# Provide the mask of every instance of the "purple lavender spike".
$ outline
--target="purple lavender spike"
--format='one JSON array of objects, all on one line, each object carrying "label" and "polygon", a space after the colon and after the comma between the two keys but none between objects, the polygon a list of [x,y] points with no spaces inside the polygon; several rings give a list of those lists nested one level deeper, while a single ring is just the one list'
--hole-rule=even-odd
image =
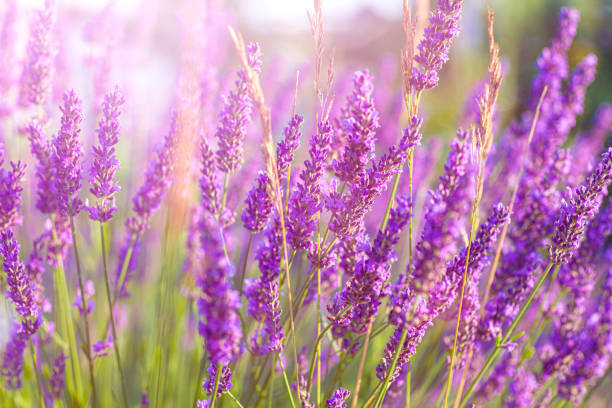
[{"label": "purple lavender spike", "polygon": [[[228,94],[222,97],[223,105],[219,117],[215,136],[217,140],[218,150],[216,154],[217,166],[222,172],[230,174],[236,171],[243,161],[243,146],[252,109],[252,102],[249,95],[245,71],[241,69],[238,73],[238,78],[235,83],[235,89]],[[255,44],[249,44],[247,52],[247,57],[249,65],[258,73],[261,65],[259,47]]]},{"label": "purple lavender spike", "polygon": [[347,406],[344,402],[350,397],[350,391],[349,391],[341,387],[334,391],[330,399],[326,400],[326,408],[346,408]]},{"label": "purple lavender spike", "polygon": [[414,67],[411,80],[411,85],[418,91],[435,87],[439,83],[438,73],[448,60],[448,56],[452,39],[459,34],[459,21],[462,4],[462,0],[438,0],[438,9],[431,12],[429,19],[429,25],[424,29],[423,38],[418,45],[416,54],[414,59],[420,66]]},{"label": "purple lavender spike", "polygon": [[[0,231],[8,229],[21,224],[21,218],[19,212],[21,205],[21,193],[23,189],[21,183],[25,175],[26,164],[20,162],[10,162],[10,169],[0,169]],[[3,164],[0,161],[0,166]]]},{"label": "purple lavender spike", "polygon": [[601,196],[606,194],[608,184],[612,181],[612,147],[602,155],[602,159],[597,166],[587,177],[584,183],[573,191],[569,191],[567,197],[562,203],[560,211],[554,225],[554,229],[549,250],[551,261],[556,264],[564,264],[570,260],[582,242],[587,225],[597,212],[601,203]]},{"label": "purple lavender spike", "polygon": [[198,300],[198,310],[202,319],[199,324],[199,332],[206,342],[206,348],[210,362],[214,365],[222,364],[226,365],[233,361],[241,352],[240,342],[242,335],[237,310],[240,306],[239,294],[231,288],[231,278],[234,272],[232,265],[224,254],[220,225],[213,217],[209,216],[203,219],[201,225],[202,232],[201,239],[201,244],[205,254],[205,265],[197,282],[202,291],[202,295]]},{"label": "purple lavender spike", "polygon": [[366,69],[365,71],[356,71],[353,76],[353,91],[347,98],[346,115],[342,123],[347,141],[342,156],[339,161],[332,163],[338,178],[341,182],[356,183],[363,176],[366,167],[374,154],[376,138],[375,133],[380,126],[378,113],[375,108],[372,96],[373,90],[373,78]]},{"label": "purple lavender spike", "polygon": [[245,201],[245,208],[242,213],[241,218],[245,228],[253,233],[257,233],[263,230],[272,211],[273,204],[269,197],[267,189],[268,187],[268,178],[266,172],[259,172],[256,183],[249,192]]},{"label": "purple lavender spike", "polygon": [[452,141],[450,152],[444,167],[444,172],[435,191],[430,193],[430,200],[426,205],[423,231],[421,237],[416,246],[414,261],[414,274],[411,281],[414,291],[419,294],[425,294],[431,291],[434,284],[440,280],[446,262],[457,249],[457,243],[461,230],[462,225],[459,220],[468,212],[470,186],[468,181],[469,165],[469,147],[466,141],[467,132],[457,131],[457,138]]},{"label": "purple lavender spike", "polygon": [[126,220],[126,225],[131,234],[137,237],[141,235],[148,229],[152,215],[159,209],[166,194],[171,185],[175,161],[175,149],[178,138],[178,119],[176,113],[172,114],[170,130],[164,138],[163,142],[156,150],[153,157],[150,161],[145,176],[145,180],[132,201],[135,214]]},{"label": "purple lavender spike", "polygon": [[105,222],[111,219],[117,210],[114,196],[120,189],[118,182],[114,180],[115,173],[119,168],[119,162],[115,153],[115,147],[119,140],[119,123],[120,107],[125,101],[118,88],[105,95],[102,110],[103,116],[98,125],[97,133],[99,144],[93,148],[93,158],[90,170],[90,191],[98,200],[94,206],[87,207],[91,219],[101,222]]},{"label": "purple lavender spike", "polygon": [[84,167],[81,161],[83,151],[79,136],[81,131],[80,126],[83,119],[82,110],[82,103],[73,90],[69,90],[64,94],[63,103],[60,109],[62,114],[60,131],[53,140],[53,148],[52,161],[55,172],[55,187],[58,197],[58,209],[60,214],[68,217],[78,215],[83,205],[78,196],[81,188],[81,175]]},{"label": "purple lavender spike", "polygon": [[320,182],[327,161],[330,148],[331,134],[331,127],[328,122],[319,122],[317,131],[312,137],[310,145],[310,160],[305,162],[305,168],[300,174],[300,181],[296,189],[291,196],[287,217],[287,240],[292,248],[305,250],[311,248],[311,236],[316,229],[319,213],[322,207],[321,189]]},{"label": "purple lavender spike", "polygon": [[392,177],[400,171],[400,166],[405,160],[408,149],[419,144],[421,136],[419,132],[422,121],[419,117],[412,117],[408,128],[404,129],[404,133],[399,143],[393,146],[376,162],[372,161],[371,167],[367,168],[358,183],[351,185],[349,191],[343,195],[340,191],[333,191],[328,198],[326,204],[332,214],[329,229],[341,237],[353,235],[361,228],[365,215],[371,210],[374,200],[383,193]]},{"label": "purple lavender spike", "polygon": [[56,6],[54,0],[46,0],[43,9],[36,11],[35,15],[30,27],[30,36],[28,41],[26,61],[21,76],[20,83],[19,104],[24,107],[32,105],[42,105],[47,102],[51,94],[51,82],[55,71],[54,64],[54,60],[57,53],[57,46],[52,37],[56,19]]},{"label": "purple lavender spike", "polygon": [[37,120],[33,120],[26,126],[25,131],[28,136],[30,143],[32,153],[37,159],[36,171],[37,185],[37,195],[36,208],[44,214],[51,214],[57,212],[57,198],[55,180],[55,170],[52,159],[52,146],[48,138],[43,131],[42,124]]}]

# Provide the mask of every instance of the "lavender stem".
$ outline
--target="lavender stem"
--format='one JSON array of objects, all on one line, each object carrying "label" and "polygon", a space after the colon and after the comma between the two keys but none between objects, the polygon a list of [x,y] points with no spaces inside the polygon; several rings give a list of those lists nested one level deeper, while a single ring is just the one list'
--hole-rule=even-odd
[{"label": "lavender stem", "polygon": [[110,284],[108,272],[106,253],[106,249],[104,229],[104,223],[100,222],[99,224],[100,228],[101,247],[105,280],[105,285],[111,325],[113,337],[113,346],[118,366],[121,384],[122,395],[125,408],[128,408],[128,401],[124,375],[120,355],[118,343],[118,339],[115,322],[114,323],[113,305],[110,288]]},{"label": "lavender stem", "polygon": [[93,367],[93,360],[91,354],[91,345],[90,332],[88,318],[88,309],[87,300],[85,294],[85,288],[83,280],[79,257],[76,236],[76,230],[74,222],[74,218],[71,214],[70,219],[70,224],[74,251],[77,268],[78,281],[81,293],[81,297],[83,312],[83,316],[85,328],[85,337],[87,350],[86,355],[88,362],[91,386],[92,388],[92,401],[94,408],[97,406],[97,395]]}]

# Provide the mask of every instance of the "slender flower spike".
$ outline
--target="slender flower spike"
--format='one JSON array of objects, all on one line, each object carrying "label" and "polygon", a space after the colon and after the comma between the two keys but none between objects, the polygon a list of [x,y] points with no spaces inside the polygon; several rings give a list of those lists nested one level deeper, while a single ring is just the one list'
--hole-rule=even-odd
[{"label": "slender flower spike", "polygon": [[52,160],[52,145],[43,130],[40,121],[33,120],[26,126],[25,131],[29,139],[32,154],[37,160],[36,170],[37,188],[37,193],[36,208],[44,214],[50,214],[57,211],[57,198],[55,182],[55,171]]},{"label": "slender flower spike", "polygon": [[21,218],[19,214],[21,203],[21,193],[23,189],[21,183],[24,177],[26,165],[20,162],[10,162],[10,169],[0,169],[0,231],[10,228],[21,223]]},{"label": "slender flower spike", "polygon": [[5,384],[7,388],[13,390],[21,388],[22,383],[21,376],[23,369],[23,355],[26,348],[29,337],[27,333],[23,330],[23,326],[18,321],[14,321],[10,334],[9,340],[6,345],[2,360],[2,365],[0,368],[0,373],[5,379]]},{"label": "slender flower spike", "polygon": [[391,146],[385,154],[375,163],[372,159],[371,167],[367,168],[358,183],[351,185],[350,190],[344,195],[339,192],[331,192],[326,204],[333,215],[329,225],[329,230],[342,237],[353,235],[359,230],[365,216],[371,209],[375,199],[384,192],[392,176],[400,171],[400,167],[405,160],[409,149],[419,144],[421,136],[420,129],[422,122],[420,118],[413,116],[408,127],[404,129],[404,133],[398,144]]},{"label": "slender flower spike", "polygon": [[355,72],[353,76],[353,90],[347,99],[346,116],[342,123],[344,132],[347,142],[341,159],[333,164],[338,179],[344,182],[351,183],[357,182],[363,174],[374,153],[375,147],[375,132],[380,126],[378,113],[375,108],[372,94],[374,89],[372,76],[367,70]]},{"label": "slender flower spike", "polygon": [[586,228],[599,209],[602,197],[605,193],[608,185],[612,180],[612,148],[609,148],[598,165],[587,177],[584,183],[573,191],[568,191],[568,197],[563,200],[559,214],[555,222],[549,252],[551,261],[556,264],[564,264],[568,262],[579,247],[584,235]]},{"label": "slender flower spike", "polygon": [[[334,327],[333,331],[335,335],[344,335],[345,330],[342,326],[350,323],[353,333],[361,333],[365,332],[367,325],[374,317],[383,298],[387,293],[385,287],[390,275],[390,265],[395,259],[393,248],[399,240],[401,231],[411,218],[411,207],[409,197],[402,196],[397,199],[397,206],[391,210],[388,224],[386,229],[379,231],[373,243],[367,252],[366,259],[356,265],[353,276],[347,283],[340,295],[341,305],[334,303],[330,309],[330,321]],[[348,306],[349,310],[339,319],[335,319],[333,315],[337,315]]]},{"label": "slender flower spike", "polygon": [[419,91],[437,86],[439,80],[438,73],[448,60],[448,56],[452,39],[458,35],[459,31],[459,21],[462,4],[462,0],[438,0],[438,9],[432,12],[429,18],[429,25],[424,29],[423,38],[417,47],[417,52],[414,59],[420,66],[413,68],[411,82],[414,88]]},{"label": "slender flower spike", "polygon": [[430,194],[430,198],[425,208],[424,225],[420,240],[417,244],[414,262],[414,274],[411,280],[413,289],[420,294],[428,293],[444,273],[444,266],[447,261],[457,249],[457,241],[461,234],[462,226],[459,220],[468,212],[470,187],[468,183],[469,161],[469,147],[466,141],[467,132],[457,131],[457,138],[452,141],[449,155],[444,166],[444,173],[440,178],[438,188]]},{"label": "slender flower spike", "polygon": [[256,183],[249,192],[245,201],[246,206],[241,216],[242,221],[246,229],[254,233],[261,232],[264,228],[271,213],[273,204],[267,192],[268,180],[268,175],[264,172],[259,172]]},{"label": "slender flower spike", "polygon": [[52,372],[49,381],[49,391],[51,395],[54,399],[60,399],[65,383],[65,362],[67,358],[65,354],[62,351],[55,360],[52,368]]},{"label": "slender flower spike", "polygon": [[8,288],[7,295],[14,304],[19,315],[26,319],[33,318],[37,318],[39,313],[35,297],[35,286],[27,274],[23,263],[19,258],[20,247],[11,230],[8,229],[0,232],[0,253],[3,258],[3,269],[6,275],[6,281]]},{"label": "slender flower spike", "polygon": [[199,324],[199,332],[206,342],[206,348],[210,362],[214,365],[222,364],[226,365],[233,361],[241,352],[240,343],[242,335],[237,311],[240,306],[239,293],[231,288],[231,278],[234,272],[232,265],[224,254],[222,232],[218,222],[213,216],[205,216],[201,223],[201,242],[205,257],[204,266],[197,283],[201,291],[201,295],[197,302],[200,315],[202,319]]},{"label": "slender flower spike", "polygon": [[114,196],[120,189],[114,176],[119,167],[119,162],[115,154],[115,147],[118,142],[120,106],[124,103],[124,97],[116,87],[112,92],[105,95],[102,110],[103,116],[98,125],[97,133],[99,145],[93,147],[93,157],[90,172],[91,193],[98,199],[95,205],[87,208],[91,219],[101,222],[105,222],[111,219],[117,210]]},{"label": "slender flower spike", "polygon": [[[232,383],[231,381],[232,373],[228,365],[221,368],[220,380],[217,386],[217,397],[221,397],[221,396],[232,388]],[[217,375],[217,369],[215,365],[211,364],[208,369],[208,375],[207,379],[203,382],[202,387],[205,391],[208,396],[212,396],[215,383],[216,373]]]},{"label": "slender flower spike", "polygon": [[318,214],[322,207],[320,179],[325,168],[330,148],[332,129],[328,121],[318,123],[318,129],[311,139],[310,148],[310,159],[305,162],[305,168],[300,174],[300,181],[290,200],[287,218],[287,240],[294,249],[308,250],[311,244],[310,237],[316,229]]},{"label": "slender flower spike", "polygon": [[55,1],[51,0],[46,0],[44,8],[36,11],[30,29],[30,37],[28,41],[27,54],[20,81],[19,105],[25,107],[33,105],[42,105],[46,103],[51,93],[51,83],[54,72],[54,60],[57,53],[57,46],[55,42],[52,38],[52,32],[54,28],[56,20],[56,8]]},{"label": "slender flower spike", "polygon": [[134,235],[139,236],[147,230],[152,216],[161,206],[163,199],[171,184],[175,161],[175,148],[177,143],[178,131],[178,120],[175,113],[173,113],[169,132],[164,138],[163,142],[156,150],[153,157],[150,161],[145,176],[145,180],[132,201],[135,214],[126,220],[126,225],[129,231]]},{"label": "slender flower spike", "polygon": [[[243,161],[243,146],[252,109],[252,102],[249,96],[246,73],[243,69],[238,72],[238,78],[235,83],[235,89],[228,94],[223,96],[223,106],[219,115],[216,133],[218,148],[216,155],[218,168],[223,172],[229,174],[234,173]],[[250,43],[247,50],[247,60],[249,65],[254,71],[259,72],[261,65],[260,54],[258,46]]]},{"label": "slender flower spike", "polygon": [[326,400],[326,408],[346,408],[345,401],[350,397],[350,392],[342,387],[335,390],[330,399]]},{"label": "slender flower spike", "polygon": [[81,131],[80,126],[83,119],[82,110],[82,103],[73,90],[69,90],[64,94],[63,104],[60,108],[62,114],[60,131],[53,141],[53,151],[52,161],[55,172],[55,187],[58,197],[58,207],[60,214],[67,216],[76,216],[80,211],[83,204],[78,197],[81,186],[81,176],[83,169],[81,161],[83,151],[79,136]]},{"label": "slender flower spike", "polygon": [[266,354],[272,351],[282,351],[284,334],[280,320],[281,310],[280,306],[278,281],[282,256],[282,234],[279,220],[277,215],[266,232],[266,242],[259,247],[257,256],[261,277],[247,280],[246,284],[245,295],[248,301],[247,313],[256,320],[264,324],[264,328],[256,332],[250,341],[253,354]]},{"label": "slender flower spike", "polygon": [[201,171],[199,183],[201,195],[201,201],[203,208],[213,215],[217,215],[220,210],[219,189],[217,178],[217,172],[215,166],[214,155],[205,137],[202,134],[200,141],[200,157]]},{"label": "slender flower spike", "polygon": [[301,136],[300,129],[303,122],[302,115],[294,114],[283,131],[284,137],[277,145],[277,168],[279,176],[281,182],[286,179],[288,169],[294,159],[295,151],[298,149]]}]

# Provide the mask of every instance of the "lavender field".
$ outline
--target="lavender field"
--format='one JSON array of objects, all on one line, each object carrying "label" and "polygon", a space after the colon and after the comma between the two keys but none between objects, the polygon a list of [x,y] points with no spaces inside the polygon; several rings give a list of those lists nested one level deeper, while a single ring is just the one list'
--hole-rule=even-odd
[{"label": "lavender field", "polygon": [[612,7],[596,0],[570,3],[550,0],[471,2],[455,0],[334,1],[297,2],[200,0],[103,2],[1,0],[0,5],[0,341],[0,408],[144,407],[461,408],[612,407],[612,207],[607,189],[612,180],[612,83]]}]

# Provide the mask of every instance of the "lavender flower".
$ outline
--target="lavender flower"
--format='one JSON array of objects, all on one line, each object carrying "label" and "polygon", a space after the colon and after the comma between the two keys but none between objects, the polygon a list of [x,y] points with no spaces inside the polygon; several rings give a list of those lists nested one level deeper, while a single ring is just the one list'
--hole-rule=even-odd
[{"label": "lavender flower", "polygon": [[374,200],[381,195],[393,175],[398,173],[402,164],[406,160],[407,151],[418,144],[421,136],[419,132],[422,121],[419,117],[412,117],[408,128],[404,129],[404,133],[399,143],[393,146],[376,162],[372,162],[372,166],[367,169],[357,184],[351,185],[349,192],[343,195],[341,191],[332,192],[325,203],[332,213],[329,229],[341,237],[354,235],[360,228],[366,213],[371,210]]},{"label": "lavender flower", "polygon": [[0,253],[3,258],[3,269],[6,274],[6,281],[8,288],[7,294],[13,303],[19,315],[26,319],[37,318],[39,314],[35,298],[35,287],[26,272],[23,263],[19,258],[20,247],[11,229],[0,231]]},{"label": "lavender flower", "polygon": [[[228,94],[222,96],[223,106],[219,115],[216,133],[218,148],[216,155],[217,161],[217,166],[222,172],[230,174],[235,172],[238,167],[242,164],[243,158],[243,147],[252,108],[252,102],[249,96],[246,73],[243,69],[238,72],[238,78],[235,83],[235,89]],[[247,55],[248,62],[251,68],[259,73],[261,64],[259,47],[255,44],[249,44]]]},{"label": "lavender flower", "polygon": [[21,388],[22,383],[21,376],[23,369],[23,355],[26,348],[29,337],[26,331],[24,331],[22,324],[15,320],[10,333],[10,336],[3,355],[2,364],[0,368],[0,373],[5,379],[5,383],[7,388],[12,390]]},{"label": "lavender flower", "polygon": [[585,395],[589,386],[593,386],[596,380],[602,377],[612,360],[612,269],[608,269],[599,299],[599,311],[588,317],[584,330],[575,332],[575,338],[572,342],[573,346],[572,351],[569,355],[571,360],[567,371],[562,373],[562,377],[559,382],[559,395],[563,398],[577,404],[581,402]]},{"label": "lavender flower", "polygon": [[505,401],[503,408],[528,408],[532,406],[533,400],[532,402],[533,396],[540,387],[534,375],[529,371],[523,368],[518,370],[518,371],[510,383],[508,387],[509,394]]},{"label": "lavender flower", "polygon": [[569,192],[567,197],[562,203],[559,215],[554,224],[555,229],[551,238],[551,245],[548,250],[552,262],[556,264],[563,264],[568,262],[579,247],[584,235],[586,227],[598,210],[601,202],[601,196],[607,190],[607,186],[612,180],[612,147],[602,155],[603,158],[598,165],[587,177],[584,184]]},{"label": "lavender flower", "polygon": [[145,180],[133,200],[133,209],[136,214],[127,219],[126,226],[132,235],[140,236],[148,227],[152,216],[161,206],[163,199],[171,184],[175,160],[175,148],[177,143],[178,133],[178,118],[173,113],[169,132],[164,138],[163,142],[156,150],[153,157],[150,161],[145,176]]},{"label": "lavender flower", "polygon": [[421,237],[417,244],[414,259],[414,274],[411,281],[413,289],[417,294],[425,294],[430,292],[436,282],[440,280],[445,264],[457,247],[456,243],[461,232],[461,226],[458,222],[468,210],[469,188],[467,177],[469,170],[469,147],[466,142],[467,132],[457,131],[457,138],[451,142],[449,155],[444,166],[444,172],[435,191],[430,193],[430,199],[425,208],[424,225]]},{"label": "lavender flower", "polygon": [[220,227],[215,219],[209,216],[203,219],[201,225],[202,231],[201,242],[206,258],[205,268],[201,272],[197,283],[202,291],[201,296],[198,300],[198,309],[202,320],[199,325],[199,333],[206,341],[206,348],[212,365],[228,364],[236,358],[240,352],[240,340],[242,335],[238,315],[236,311],[240,306],[238,293],[231,288],[231,277],[233,273],[233,267],[224,254],[221,232]]},{"label": "lavender flower", "polygon": [[59,213],[65,216],[74,216],[80,212],[83,204],[78,197],[81,186],[81,175],[83,167],[80,161],[83,154],[81,142],[79,141],[80,127],[83,118],[82,113],[82,103],[72,89],[64,93],[63,104],[60,108],[62,114],[60,131],[53,141],[53,150],[52,161],[55,172],[55,187],[58,197],[58,207]]},{"label": "lavender flower", "polygon": [[504,257],[504,261],[511,265],[516,265],[507,273],[498,275],[499,283],[494,294],[485,306],[483,316],[480,320],[479,325],[478,336],[479,340],[492,340],[502,333],[503,326],[511,321],[517,314],[521,306],[529,294],[535,284],[538,273],[542,266],[542,258],[536,253],[531,253],[524,259],[515,259],[524,255],[514,252],[511,255]]},{"label": "lavender flower", "polygon": [[[232,385],[231,379],[232,373],[228,366],[223,366],[221,372],[220,376],[220,380],[216,390],[217,392],[217,397],[221,397],[225,393],[231,389]],[[215,383],[216,373],[217,375],[217,369],[215,365],[211,364],[208,369],[208,377],[203,383],[202,387],[205,391],[208,396],[212,396]]]},{"label": "lavender flower", "polygon": [[281,311],[279,297],[278,279],[280,274],[280,265],[282,257],[282,234],[278,217],[277,215],[266,233],[266,242],[258,249],[257,256],[261,277],[247,280],[245,294],[248,301],[247,311],[256,321],[265,323],[263,329],[255,332],[250,342],[252,351],[256,354],[264,354],[282,350],[284,334],[280,321]]},{"label": "lavender flower", "polygon": [[97,358],[104,357],[109,355],[114,343],[114,340],[110,335],[107,340],[99,340],[95,343],[91,345],[92,353],[91,352],[93,359]]},{"label": "lavender flower", "polygon": [[317,132],[313,135],[310,145],[310,159],[305,162],[305,168],[300,174],[300,181],[296,189],[291,196],[287,216],[287,241],[296,250],[310,249],[310,237],[316,229],[318,214],[322,207],[320,180],[324,170],[330,148],[331,134],[331,128],[328,122],[319,122]]},{"label": "lavender flower", "polygon": [[25,131],[28,135],[32,153],[37,159],[36,171],[37,185],[37,195],[36,208],[44,214],[49,214],[57,212],[57,198],[55,182],[55,169],[53,165],[53,148],[42,128],[42,124],[37,120],[33,120],[26,126]]},{"label": "lavender flower", "polygon": [[334,391],[330,399],[326,400],[326,404],[327,408],[346,408],[345,401],[350,397],[350,392],[341,387]]},{"label": "lavender flower", "polygon": [[51,396],[55,399],[60,399],[65,383],[65,362],[67,358],[65,354],[62,352],[55,358],[53,366],[51,375],[49,379],[49,391]]},{"label": "lavender flower", "polygon": [[[340,301],[332,304],[329,319],[333,327],[332,332],[338,336],[344,336],[347,328],[343,326],[349,324],[353,333],[364,333],[369,322],[375,317],[383,297],[387,294],[385,285],[390,275],[390,265],[395,259],[393,247],[399,240],[400,233],[411,217],[411,204],[408,197],[402,196],[397,199],[396,208],[391,210],[387,228],[378,233],[373,243],[367,252],[366,259],[356,265],[354,273],[340,294]],[[339,319],[335,317],[345,312]]]},{"label": "lavender flower", "polygon": [[46,0],[44,8],[36,11],[35,15],[30,27],[30,37],[28,41],[26,61],[22,73],[20,83],[19,104],[24,107],[32,105],[42,105],[46,103],[51,93],[51,82],[54,72],[54,60],[57,53],[57,46],[52,39],[52,32],[54,28],[56,19],[56,6],[54,0]]},{"label": "lavender flower", "polygon": [[91,219],[101,222],[105,222],[111,219],[116,211],[114,194],[120,190],[117,182],[113,180],[115,174],[119,167],[119,162],[115,154],[115,146],[118,142],[119,128],[118,118],[120,114],[120,107],[124,102],[124,97],[116,87],[114,90],[105,95],[102,107],[103,116],[98,125],[97,133],[98,135],[99,145],[93,148],[93,159],[90,171],[90,182],[92,186],[89,191],[99,200],[94,206],[87,207]]},{"label": "lavender flower", "polygon": [[[402,275],[394,288],[392,312],[390,315],[391,323],[398,326],[388,343],[385,349],[382,362],[377,366],[377,377],[383,381],[390,366],[400,341],[403,329],[407,334],[401,349],[395,371],[390,377],[392,382],[398,375],[402,368],[414,354],[427,329],[433,324],[433,320],[450,307],[456,298],[462,282],[468,248],[464,248],[460,255],[456,256],[448,263],[444,278],[435,285],[426,303],[422,299],[411,292],[406,274]],[[472,275],[478,276],[486,266],[492,246],[504,225],[508,221],[509,213],[507,208],[498,203],[493,209],[487,221],[480,227],[476,236],[471,245],[468,268]],[[465,345],[473,333],[471,328],[465,335]],[[413,316],[407,316],[410,311]]]},{"label": "lavender flower", "polygon": [[203,208],[213,215],[217,215],[220,210],[219,189],[217,182],[214,157],[212,152],[205,137],[201,135],[200,142],[200,152],[201,174],[199,183],[201,194],[201,201]]},{"label": "lavender flower", "polygon": [[[87,306],[87,314],[91,314],[95,306],[95,302],[91,299],[95,293],[94,282],[90,280],[85,283],[85,298]],[[78,309],[81,314],[84,314],[83,305],[82,295],[79,287],[76,292],[73,304]]]},{"label": "lavender flower", "polygon": [[[481,275],[488,264],[488,255],[491,253],[493,245],[502,229],[509,220],[509,209],[500,204],[493,208],[492,213],[488,218],[486,222],[480,226],[477,236],[471,247],[468,268],[468,276],[469,282],[466,282],[466,291],[461,316],[461,322],[457,345],[458,361],[460,366],[465,362],[464,360],[467,350],[473,346],[477,338],[480,306],[479,295],[479,284]],[[462,259],[464,266],[466,259]]]},{"label": "lavender flower", "polygon": [[424,29],[423,38],[417,47],[417,52],[414,59],[420,66],[413,68],[411,83],[414,88],[419,91],[437,86],[439,80],[438,73],[448,60],[448,55],[452,39],[458,35],[459,31],[459,21],[462,4],[462,0],[439,0],[437,10],[431,12],[429,19],[429,25]]},{"label": "lavender flower", "polygon": [[298,149],[301,136],[300,129],[303,122],[303,117],[295,113],[283,130],[284,138],[283,140],[278,142],[276,151],[277,161],[277,168],[279,176],[279,179],[282,183],[286,178],[288,169],[293,161],[295,152]]},{"label": "lavender flower", "polygon": [[366,167],[373,156],[375,148],[375,132],[380,126],[378,113],[375,108],[372,96],[373,90],[372,77],[366,69],[365,71],[356,71],[353,76],[353,92],[347,97],[346,116],[342,123],[347,141],[342,156],[339,161],[332,163],[339,181],[350,183],[355,183],[363,176]]},{"label": "lavender flower", "polygon": [[[26,165],[20,161],[16,162],[10,162],[10,170],[4,169],[0,169],[0,230],[8,229],[21,223],[21,218],[18,214],[21,206],[21,193],[23,189],[21,183],[24,177]],[[1,160],[0,165],[2,165]]]},{"label": "lavender flower", "polygon": [[263,230],[272,210],[273,204],[269,197],[267,189],[268,183],[268,178],[266,172],[259,172],[256,183],[249,192],[245,201],[246,207],[241,215],[241,219],[245,228],[253,233],[257,233]]}]

